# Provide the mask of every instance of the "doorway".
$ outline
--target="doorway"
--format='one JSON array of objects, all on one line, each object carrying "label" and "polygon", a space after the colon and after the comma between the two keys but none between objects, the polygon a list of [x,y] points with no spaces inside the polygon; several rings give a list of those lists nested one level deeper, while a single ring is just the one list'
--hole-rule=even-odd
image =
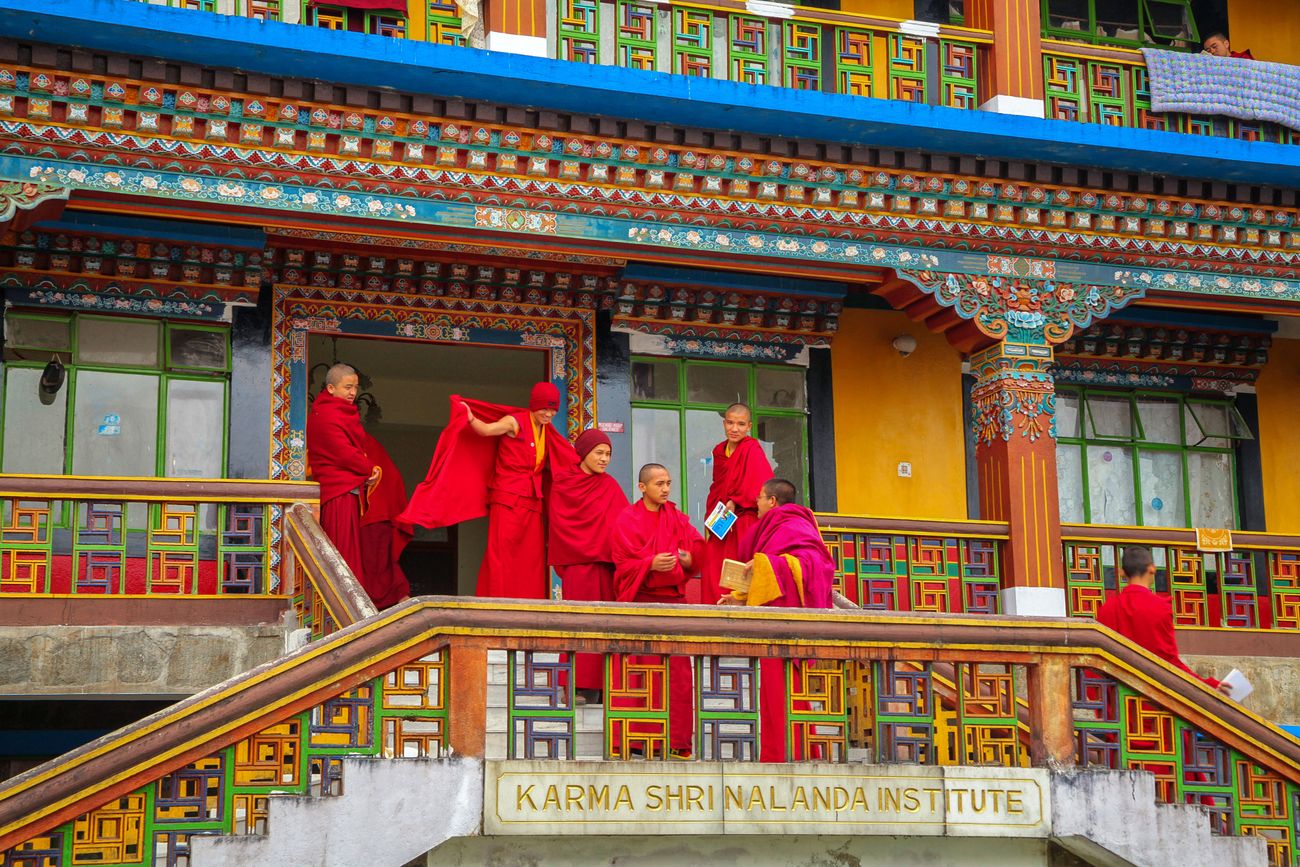
[{"label": "doorway", "polygon": [[[548,352],[542,349],[457,345],[312,333],[308,336],[306,368],[309,372],[309,397],[313,399],[323,386],[325,370],[336,361],[354,366],[362,377],[362,393],[357,399],[364,428],[385,448],[401,473],[408,497],[427,472],[438,438],[448,423],[449,397],[456,393],[491,402],[524,407],[532,384],[548,377]],[[411,595],[473,595],[478,569],[486,547],[486,518],[434,530],[416,527],[416,534],[400,561],[411,585]]]}]

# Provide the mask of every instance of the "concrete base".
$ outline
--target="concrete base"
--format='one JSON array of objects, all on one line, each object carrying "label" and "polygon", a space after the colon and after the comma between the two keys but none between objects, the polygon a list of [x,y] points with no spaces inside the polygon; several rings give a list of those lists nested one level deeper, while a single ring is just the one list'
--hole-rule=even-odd
[{"label": "concrete base", "polygon": [[1064,589],[1036,587],[1012,587],[1001,590],[1002,613],[1010,615],[1041,617],[1067,617],[1066,598]]},{"label": "concrete base", "polygon": [[997,113],[1041,118],[1045,117],[1045,102],[1041,100],[1004,95],[999,95],[993,97],[980,106],[980,110]]},{"label": "concrete base", "polygon": [[486,48],[490,51],[498,51],[538,57],[548,57],[547,38],[497,32],[488,32]]}]

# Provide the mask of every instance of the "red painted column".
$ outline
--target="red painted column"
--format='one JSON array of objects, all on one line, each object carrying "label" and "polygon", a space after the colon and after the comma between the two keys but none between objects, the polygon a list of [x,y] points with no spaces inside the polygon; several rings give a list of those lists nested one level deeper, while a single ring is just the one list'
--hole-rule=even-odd
[{"label": "red painted column", "polygon": [[1007,614],[1064,616],[1066,599],[1057,484],[1054,424],[1054,384],[1050,369],[1054,355],[1050,346],[1003,341],[970,357],[970,369],[978,377],[972,393],[981,518],[1008,522],[1010,538],[1002,557],[1002,611]]},{"label": "red painted column", "polygon": [[994,44],[986,54],[982,54],[979,74],[982,108],[994,112],[1044,117],[1044,78],[1041,53],[1041,0],[967,0],[965,22],[969,27],[993,31]]}]

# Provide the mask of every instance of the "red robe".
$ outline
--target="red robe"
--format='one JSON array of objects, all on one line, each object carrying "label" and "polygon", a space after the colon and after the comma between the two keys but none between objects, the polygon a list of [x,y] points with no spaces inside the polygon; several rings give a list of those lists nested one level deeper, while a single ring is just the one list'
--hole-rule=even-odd
[{"label": "red robe", "polygon": [[1157,656],[1212,687],[1218,687],[1219,681],[1211,677],[1202,677],[1191,670],[1180,658],[1176,641],[1172,606],[1169,600],[1138,584],[1129,583],[1116,595],[1102,605],[1097,614],[1097,621],[1106,626]]},{"label": "red robe", "polygon": [[410,594],[409,583],[399,563],[399,558],[412,537],[411,525],[396,520],[407,504],[405,486],[399,471],[382,445],[367,433],[363,432],[365,453],[381,471],[381,477],[370,488],[367,508],[361,518],[362,557],[364,566],[363,574],[358,577],[377,608],[382,609],[392,606]]},{"label": "red robe", "polygon": [[320,485],[321,526],[358,580],[362,580],[364,569],[363,547],[361,540],[361,516],[367,504],[366,486],[375,464],[367,455],[364,446],[366,436],[355,404],[322,391],[315,400],[308,415],[306,430],[309,476]]},{"label": "red robe", "polygon": [[[775,507],[760,518],[754,528],[739,542],[738,559],[753,563],[753,578],[745,600],[748,605],[774,607],[830,609],[832,605],[834,562],[824,543],[814,514],[804,506],[784,503]],[[789,731],[786,667],[781,659],[761,659],[759,697],[760,721],[760,762],[779,762],[830,758],[804,755],[803,738],[797,738],[788,757],[787,746]],[[791,667],[791,677],[796,687],[801,687],[805,662],[796,659]]]},{"label": "red robe", "polygon": [[[623,510],[613,536],[612,553],[615,570],[615,590],[618,601],[652,603],[686,603],[685,586],[695,572],[683,569],[680,563],[670,572],[655,572],[650,568],[655,555],[686,550],[697,563],[702,553],[703,540],[684,515],[670,502],[654,512],[647,510],[641,500]],[[691,752],[694,714],[692,668],[689,657],[671,656],[668,663],[667,706],[669,721],[668,741],[671,750]],[[612,666],[611,691],[606,697],[610,710],[661,710],[662,685],[641,683],[641,674],[629,674],[622,660],[615,660]],[[629,723],[626,731],[611,731],[614,755],[621,756],[624,744],[632,745],[660,735],[655,723]],[[630,666],[662,666],[662,657],[637,655],[626,658]],[[617,696],[617,692],[631,690],[639,695]],[[652,746],[645,751],[648,758],[655,758]],[[648,676],[653,682],[662,676],[656,673]]]},{"label": "red robe", "polygon": [[706,512],[711,512],[717,503],[732,500],[738,520],[721,541],[706,530],[706,543],[701,570],[701,603],[714,604],[723,594],[719,582],[723,559],[736,559],[740,539],[757,523],[757,498],[764,483],[773,478],[772,468],[758,440],[747,435],[738,442],[732,454],[728,457],[726,450],[728,444],[726,440],[716,446],[712,453],[713,476],[706,503]]},{"label": "red robe", "polygon": [[[562,580],[562,599],[576,601],[614,601],[613,579],[614,573],[611,538],[621,513],[629,505],[627,497],[617,480],[607,473],[586,473],[578,461],[555,476],[547,503],[548,557]],[[603,658],[597,654],[577,654],[575,661],[575,684],[578,689],[603,689]]]},{"label": "red robe", "polygon": [[[576,462],[576,454],[567,440],[551,424],[544,427],[545,449],[542,467],[536,467],[533,433],[527,410],[487,403],[451,395],[449,423],[440,437],[426,478],[417,487],[399,520],[431,529],[489,516],[488,546],[478,577],[477,596],[549,599],[542,505],[548,478],[562,468]],[[470,426],[462,402],[469,405],[477,418],[489,424],[511,414],[521,421],[518,436],[481,437]]]}]

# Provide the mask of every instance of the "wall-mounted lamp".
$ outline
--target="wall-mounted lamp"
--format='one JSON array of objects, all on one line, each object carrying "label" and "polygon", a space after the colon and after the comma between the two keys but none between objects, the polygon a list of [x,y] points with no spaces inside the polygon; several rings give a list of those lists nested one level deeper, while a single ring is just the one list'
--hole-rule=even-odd
[{"label": "wall-mounted lamp", "polygon": [[916,338],[909,334],[903,334],[896,337],[892,340],[891,345],[899,354],[903,358],[910,356],[916,349],[918,344]]},{"label": "wall-mounted lamp", "polygon": [[38,383],[38,396],[42,405],[48,406],[53,404],[58,393],[66,380],[66,370],[56,355],[44,368]]}]

